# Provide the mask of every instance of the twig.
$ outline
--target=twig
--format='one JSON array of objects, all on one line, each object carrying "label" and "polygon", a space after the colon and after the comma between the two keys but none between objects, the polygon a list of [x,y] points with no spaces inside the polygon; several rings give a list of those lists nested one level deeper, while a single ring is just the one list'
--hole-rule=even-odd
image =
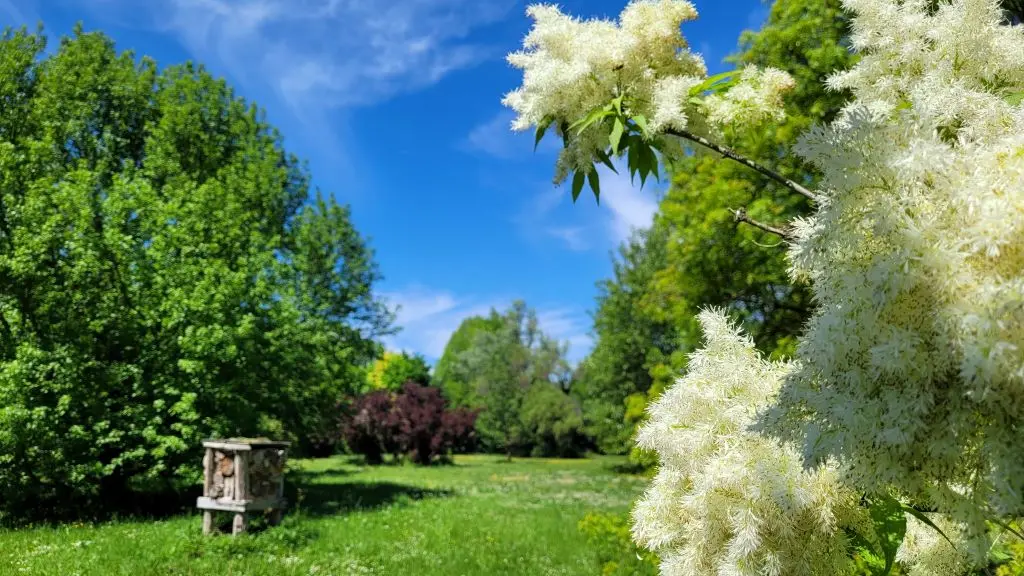
[{"label": "twig", "polygon": [[1019,539],[1024,540],[1024,535],[1013,528],[1008,524],[997,519],[993,521],[995,523],[1003,528],[1008,531]]},{"label": "twig", "polygon": [[710,149],[726,157],[742,164],[781,184],[788,189],[805,197],[814,202],[818,202],[820,197],[799,184],[774,171],[743,156],[729,148],[712,142],[705,138],[685,130],[669,129],[664,133],[692,141]]},{"label": "twig", "polygon": [[745,208],[739,208],[741,209],[731,210],[734,216],[735,221],[746,223],[768,233],[776,235],[787,241],[791,241],[795,240],[795,236],[791,233],[785,230],[773,227],[748,217]]}]

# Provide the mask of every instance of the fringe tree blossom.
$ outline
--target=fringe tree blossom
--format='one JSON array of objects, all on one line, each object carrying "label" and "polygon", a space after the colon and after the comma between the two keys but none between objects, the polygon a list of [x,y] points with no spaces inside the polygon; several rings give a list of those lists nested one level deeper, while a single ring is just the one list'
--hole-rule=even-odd
[{"label": "fringe tree blossom", "polygon": [[687,374],[650,407],[650,421],[639,430],[638,444],[657,452],[661,465],[653,483],[634,511],[634,539],[661,555],[664,575],[833,575],[847,573],[851,567],[844,528],[863,527],[867,518],[856,494],[842,486],[835,466],[822,466],[812,471],[805,470],[796,448],[748,431],[757,409],[770,404],[793,364],[770,363],[761,358],[749,337],[740,334],[721,311],[711,310],[699,314],[707,345],[691,356]]},{"label": "fringe tree blossom", "polygon": [[[627,116],[650,119],[648,138],[656,138],[669,129],[707,132],[714,126],[738,120],[777,118],[782,114],[780,94],[793,86],[786,73],[776,70],[762,71],[750,67],[728,93],[708,100],[694,99],[691,89],[699,88],[708,76],[703,57],[692,52],[680,30],[681,24],[698,17],[692,2],[684,0],[632,0],[622,12],[617,22],[596,19],[583,21],[564,14],[554,5],[532,5],[526,12],[536,22],[523,43],[524,49],[508,56],[508,63],[523,70],[523,85],[505,96],[503,103],[518,114],[511,127],[515,130],[552,126],[563,136],[570,134],[566,126],[621,95]],[[577,136],[574,130],[556,165],[555,183],[561,183],[573,171],[591,172],[597,154],[608,148],[611,123],[593,123]],[[663,152],[674,149],[666,145]]]},{"label": "fringe tree blossom", "polygon": [[703,104],[710,125],[724,125],[732,123],[739,125],[755,125],[767,121],[780,121],[784,120],[783,95],[795,87],[795,82],[788,73],[772,68],[761,70],[755,67],[749,66],[743,70],[738,85],[721,95],[714,94],[705,99]]},{"label": "fringe tree blossom", "polygon": [[[690,372],[651,409],[651,422],[641,431],[640,444],[658,451],[663,467],[634,515],[636,540],[661,552],[667,574],[805,573],[810,557],[839,571],[843,519],[857,520],[842,484],[870,494],[894,491],[916,504],[933,506],[962,532],[973,562],[985,557],[988,519],[1024,515],[1024,63],[1024,26],[1006,26],[997,0],[843,0],[852,17],[852,46],[861,55],[857,65],[829,79],[830,87],[851,91],[854,99],[831,125],[810,130],[796,150],[823,173],[821,189],[816,195],[700,138],[723,122],[754,122],[777,117],[781,96],[792,82],[779,71],[746,70],[727,92],[708,95],[705,66],[679,33],[679,25],[697,15],[689,1],[633,0],[618,21],[577,21],[548,6],[530,8],[536,23],[521,51],[509,60],[524,71],[523,85],[504,101],[518,113],[515,128],[552,125],[568,139],[555,173],[558,182],[571,171],[589,172],[626,117],[652,143],[674,135],[712,147],[817,201],[817,213],[793,225],[792,277],[811,282],[817,306],[792,365],[767,365],[719,316],[702,314],[709,346],[694,357]],[[924,574],[958,570],[958,561],[939,562],[942,548],[920,546],[912,533],[902,554]],[[625,108],[610,121],[584,123],[580,134],[566,128],[611,101]]]},{"label": "fringe tree blossom", "polygon": [[[939,515],[933,514],[928,518],[943,532],[941,534],[931,527],[911,516],[907,517],[907,532],[896,557],[899,562],[908,568],[906,572],[907,576],[951,576],[967,574],[972,566],[969,558],[964,552],[964,543],[958,527]],[[949,537],[952,541],[947,541],[945,536]]]},{"label": "fringe tree blossom", "polygon": [[964,524],[977,558],[985,553],[985,518],[1024,514],[1024,106],[1024,27],[1001,25],[1002,15],[996,0],[954,0],[935,3],[924,0],[848,0],[844,3],[853,13],[853,44],[863,56],[854,68],[829,80],[833,87],[850,89],[856,98],[831,126],[811,130],[797,151],[822,170],[824,200],[816,214],[795,226],[798,239],[790,254],[794,276],[811,280],[817,307],[798,349],[799,366],[788,376],[775,405],[763,415],[762,425],[780,438],[801,442],[807,464],[839,458],[848,481],[867,492],[895,487],[916,502],[931,504]]}]

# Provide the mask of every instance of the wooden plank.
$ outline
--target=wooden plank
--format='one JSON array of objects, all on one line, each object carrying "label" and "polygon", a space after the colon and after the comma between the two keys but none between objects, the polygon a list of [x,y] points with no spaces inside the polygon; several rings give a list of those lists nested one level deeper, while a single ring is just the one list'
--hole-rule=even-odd
[{"label": "wooden plank", "polygon": [[211,439],[203,441],[203,446],[213,448],[225,450],[247,450],[265,448],[276,448],[280,449],[289,447],[292,443],[284,441],[265,441],[261,440],[245,441],[226,439]]},{"label": "wooden plank", "polygon": [[235,500],[248,500],[250,496],[248,488],[249,472],[249,464],[250,452],[235,452],[234,460],[235,464],[234,477],[235,483]]},{"label": "wooden plank", "polygon": [[270,498],[248,501],[242,501],[222,500],[203,497],[198,497],[196,507],[203,510],[212,510],[230,512],[257,511],[271,509],[282,509],[286,508],[287,500],[275,498]]},{"label": "wooden plank", "polygon": [[251,445],[247,444],[226,442],[222,441],[204,441],[202,446],[209,448],[231,451],[247,451],[252,449]]},{"label": "wooden plank", "polygon": [[206,448],[204,460],[204,487],[203,496],[211,496],[214,483],[215,470],[214,451],[212,448]]}]

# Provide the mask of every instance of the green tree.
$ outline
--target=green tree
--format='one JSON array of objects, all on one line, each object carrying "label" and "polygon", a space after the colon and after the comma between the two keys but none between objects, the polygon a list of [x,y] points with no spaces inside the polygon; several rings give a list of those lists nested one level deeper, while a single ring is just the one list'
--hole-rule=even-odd
[{"label": "green tree", "polygon": [[598,282],[597,308],[593,315],[595,347],[578,368],[573,383],[573,395],[581,400],[588,430],[602,452],[619,454],[628,452],[632,444],[633,428],[626,425],[628,399],[634,395],[645,396],[655,382],[651,374],[652,368],[665,360],[678,348],[675,326],[670,319],[655,317],[642,305],[655,275],[666,266],[667,230],[662,227],[639,231],[619,248],[618,256],[613,260],[613,278]]},{"label": "green tree", "polygon": [[78,29],[49,55],[43,35],[7,30],[0,41],[0,508],[57,511],[121,495],[125,489],[159,490],[191,484],[199,476],[195,447],[205,437],[272,434],[298,441],[300,450],[322,441],[339,397],[363,382],[358,367],[380,354],[375,338],[387,332],[392,317],[371,292],[379,276],[370,251],[350,223],[348,210],[319,195],[309,204],[309,177],[297,160],[282,149],[280,137],[256,106],[236,97],[224,82],[189,64],[158,69],[154,61],[116,52],[108,37]]},{"label": "green tree", "polygon": [[550,456],[562,458],[579,457],[586,444],[586,438],[581,407],[571,396],[547,382],[539,382],[532,385],[527,391],[523,400],[520,417],[524,444],[530,446],[530,456]]},{"label": "green tree", "polygon": [[385,390],[396,392],[407,382],[411,381],[425,386],[431,384],[430,368],[425,359],[420,355],[410,355],[404,352],[399,353],[385,352],[383,356],[374,362],[367,376],[367,382],[370,390]]},{"label": "green tree", "polygon": [[523,404],[531,387],[538,384],[544,384],[556,390],[563,389],[568,382],[569,368],[565,358],[566,346],[546,337],[539,328],[536,313],[522,301],[516,301],[503,315],[493,309],[488,320],[491,326],[499,326],[498,330],[479,330],[474,336],[468,348],[457,355],[451,369],[451,377],[454,381],[467,382],[469,391],[467,405],[481,410],[477,423],[477,430],[486,449],[504,452],[510,459],[512,454],[530,450],[530,432],[524,425],[522,414]]},{"label": "green tree", "polygon": [[498,332],[501,328],[502,322],[498,314],[492,314],[486,317],[482,316],[474,316],[464,319],[450,338],[441,357],[435,365],[434,374],[434,384],[442,390],[446,397],[453,406],[467,406],[471,404],[472,397],[470,388],[471,384],[457,368],[458,357],[471,347],[477,334],[484,332]]}]

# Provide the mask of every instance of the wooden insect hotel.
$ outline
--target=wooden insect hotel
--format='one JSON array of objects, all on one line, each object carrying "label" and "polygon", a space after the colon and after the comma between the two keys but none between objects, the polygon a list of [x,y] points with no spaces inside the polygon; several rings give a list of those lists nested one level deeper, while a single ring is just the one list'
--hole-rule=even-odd
[{"label": "wooden insect hotel", "polygon": [[237,534],[246,531],[247,513],[269,511],[271,524],[279,523],[286,504],[283,493],[286,452],[289,442],[279,442],[262,439],[205,440],[203,495],[197,499],[197,507],[203,511],[203,533],[210,534],[214,529],[214,513],[219,511],[233,513],[232,533]]}]

